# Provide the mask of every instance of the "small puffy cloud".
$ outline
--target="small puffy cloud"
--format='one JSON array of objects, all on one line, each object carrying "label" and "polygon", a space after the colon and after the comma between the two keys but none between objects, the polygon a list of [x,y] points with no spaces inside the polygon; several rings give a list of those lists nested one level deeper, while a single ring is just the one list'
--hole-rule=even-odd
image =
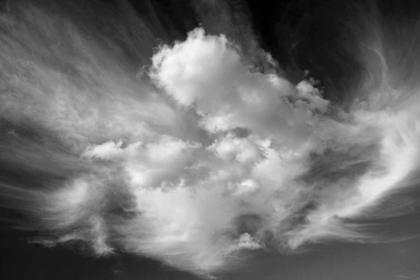
[{"label": "small puffy cloud", "polygon": [[214,142],[208,149],[213,152],[219,157],[225,159],[234,159],[241,163],[253,162],[263,156],[261,149],[258,144],[247,138],[238,138],[230,134],[226,137],[221,139]]},{"label": "small puffy cloud", "polygon": [[262,248],[263,246],[256,241],[249,233],[244,233],[240,235],[240,236],[237,240],[237,245],[239,249],[244,249],[253,250]]},{"label": "small puffy cloud", "polygon": [[329,105],[329,101],[326,100],[321,97],[320,92],[317,88],[314,87],[313,83],[304,80],[297,84],[296,88],[298,92],[298,97],[303,99],[306,105],[307,106],[312,110],[316,109],[320,111],[325,113],[327,110]]},{"label": "small puffy cloud", "polygon": [[88,158],[109,159],[116,157],[122,154],[122,150],[121,148],[122,144],[122,140],[116,143],[112,141],[111,141],[98,145],[92,146],[88,146],[84,153],[83,152],[82,156]]}]

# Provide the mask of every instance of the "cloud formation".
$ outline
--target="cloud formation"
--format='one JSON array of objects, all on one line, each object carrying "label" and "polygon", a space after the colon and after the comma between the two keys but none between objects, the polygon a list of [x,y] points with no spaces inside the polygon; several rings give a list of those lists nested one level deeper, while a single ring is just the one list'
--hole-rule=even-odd
[{"label": "cloud formation", "polygon": [[[361,240],[368,238],[351,219],[369,216],[373,208],[389,193],[405,185],[418,164],[420,127],[417,110],[418,98],[410,97],[413,102],[399,103],[391,108],[377,110],[356,102],[350,111],[345,111],[324,99],[314,80],[304,80],[295,85],[276,72],[259,70],[241,55],[241,47],[222,35],[209,35],[201,27],[191,31],[185,40],[160,46],[141,75],[133,75],[125,59],[127,54],[110,37],[102,36],[112,44],[107,48],[97,37],[90,37],[69,18],[59,19],[35,5],[17,7],[17,14],[3,14],[0,47],[3,89],[0,98],[1,128],[5,136],[1,143],[3,205],[25,213],[32,219],[28,229],[42,230],[45,234],[40,240],[48,245],[77,240],[87,243],[99,255],[121,250],[152,258],[181,269],[202,275],[207,275],[237,266],[254,250],[276,248],[281,251],[295,250],[306,244],[332,239]],[[15,181],[15,170],[24,171],[29,180]],[[264,63],[273,64],[271,56],[261,51]],[[27,186],[32,173],[38,187]],[[42,40],[30,32],[32,27],[41,35]],[[128,42],[131,48],[145,42]],[[371,96],[386,98],[380,91]]]}]

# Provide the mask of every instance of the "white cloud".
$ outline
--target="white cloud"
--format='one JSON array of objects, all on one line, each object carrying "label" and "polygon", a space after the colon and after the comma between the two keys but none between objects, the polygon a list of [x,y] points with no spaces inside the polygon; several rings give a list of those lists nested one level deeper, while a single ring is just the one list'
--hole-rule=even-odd
[{"label": "white cloud", "polygon": [[[200,28],[193,30],[184,42],[175,42],[173,46],[162,46],[153,56],[150,71],[151,81],[133,79],[125,66],[110,49],[101,49],[100,45],[69,27],[66,44],[74,44],[76,58],[66,56],[65,51],[54,58],[63,60],[78,74],[66,75],[32,57],[43,50],[41,45],[32,45],[30,54],[26,49],[7,49],[4,42],[19,42],[9,36],[0,33],[1,60],[13,65],[13,70],[1,66],[9,86],[19,90],[0,96],[0,116],[18,122],[29,118],[39,127],[48,131],[64,143],[64,147],[54,150],[35,141],[22,142],[26,149],[14,149],[12,154],[1,155],[1,160],[20,164],[23,169],[37,168],[49,176],[64,178],[52,189],[34,194],[11,187],[6,190],[34,199],[36,206],[19,206],[38,220],[36,228],[58,235],[52,240],[59,243],[77,239],[89,243],[98,254],[110,253],[115,246],[132,253],[148,256],[178,268],[204,275],[226,269],[242,260],[241,252],[266,248],[266,236],[271,235],[279,248],[295,249],[307,243],[333,238],[350,240],[363,238],[357,227],[346,224],[344,218],[367,215],[370,208],[389,192],[403,185],[405,180],[418,164],[419,127],[417,109],[413,104],[401,104],[392,110],[379,111],[355,109],[343,114],[345,121],[338,121],[329,115],[330,104],[311,81],[303,81],[295,86],[280,75],[254,71],[239,54],[237,46],[222,35],[208,35]],[[32,35],[23,27],[10,32],[23,35],[22,44],[30,45]],[[55,26],[55,20],[47,15],[42,15],[49,24],[45,26]],[[34,27],[46,34],[44,25],[34,22]],[[20,138],[17,132],[7,137]],[[30,72],[30,77],[16,74]],[[24,56],[32,63],[22,62]]]}]

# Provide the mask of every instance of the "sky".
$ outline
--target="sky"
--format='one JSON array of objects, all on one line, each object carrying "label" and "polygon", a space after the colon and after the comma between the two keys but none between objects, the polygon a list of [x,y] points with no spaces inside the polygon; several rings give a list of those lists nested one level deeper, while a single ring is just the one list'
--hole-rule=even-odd
[{"label": "sky", "polygon": [[169,0],[150,1],[144,0],[12,0],[1,2],[0,26],[0,279],[319,279],[420,280],[419,172],[420,158],[420,100],[418,75],[420,71],[420,5],[415,1],[327,1],[291,0],[287,1]]}]

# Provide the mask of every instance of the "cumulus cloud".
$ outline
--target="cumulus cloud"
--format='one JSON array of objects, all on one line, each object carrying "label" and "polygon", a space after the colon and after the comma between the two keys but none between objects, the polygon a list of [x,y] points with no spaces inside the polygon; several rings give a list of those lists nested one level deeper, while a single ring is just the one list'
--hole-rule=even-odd
[{"label": "cumulus cloud", "polygon": [[[40,229],[46,234],[41,239],[44,244],[63,243],[72,240],[81,240],[90,245],[97,254],[105,254],[120,250],[153,258],[175,267],[203,275],[225,270],[237,265],[247,256],[244,252],[274,247],[280,250],[293,250],[306,244],[332,238],[348,240],[363,240],[366,236],[347,220],[369,215],[369,210],[391,191],[404,186],[405,181],[418,165],[419,124],[415,118],[415,108],[406,104],[387,110],[375,111],[359,105],[347,113],[323,98],[314,80],[304,80],[295,85],[278,74],[261,72],[240,55],[240,47],[223,35],[208,35],[201,27],[191,31],[185,40],[162,46],[154,52],[148,74],[137,79],[132,76],[121,58],[114,56],[115,50],[107,49],[65,20],[67,35],[78,40],[62,41],[76,51],[77,62],[59,48],[50,60],[68,63],[73,72],[65,74],[53,64],[42,60],[42,43],[36,43],[32,51],[40,56],[32,58],[26,48],[12,49],[9,44],[18,43],[10,34],[22,36],[23,44],[29,45],[33,38],[26,25],[11,15],[2,15],[6,21],[14,21],[16,25],[2,23],[7,31],[0,34],[1,59],[6,63],[18,62],[4,71],[4,82],[10,89],[1,95],[0,116],[10,121],[9,126],[19,128],[30,117],[33,123],[27,130],[39,132],[39,136],[4,126],[8,136],[2,143],[3,150],[14,147],[1,156],[2,163],[11,161],[12,155],[20,152],[22,156],[13,163],[16,169],[24,169],[24,161],[42,162],[41,175],[57,180],[45,180],[42,191],[26,191],[25,181],[13,187],[2,181],[3,188],[16,201],[21,201],[20,195],[31,201],[30,206],[14,206],[34,219],[33,229]],[[48,31],[42,21],[53,23],[61,21],[35,8],[28,8],[25,13],[41,13],[41,23],[27,15],[27,19],[43,34]],[[340,112],[341,119],[330,113],[332,109]],[[23,150],[11,144],[22,142]],[[272,63],[272,58],[266,54],[267,63]],[[34,163],[25,169],[35,170]],[[86,64],[81,58],[89,58]]]}]

